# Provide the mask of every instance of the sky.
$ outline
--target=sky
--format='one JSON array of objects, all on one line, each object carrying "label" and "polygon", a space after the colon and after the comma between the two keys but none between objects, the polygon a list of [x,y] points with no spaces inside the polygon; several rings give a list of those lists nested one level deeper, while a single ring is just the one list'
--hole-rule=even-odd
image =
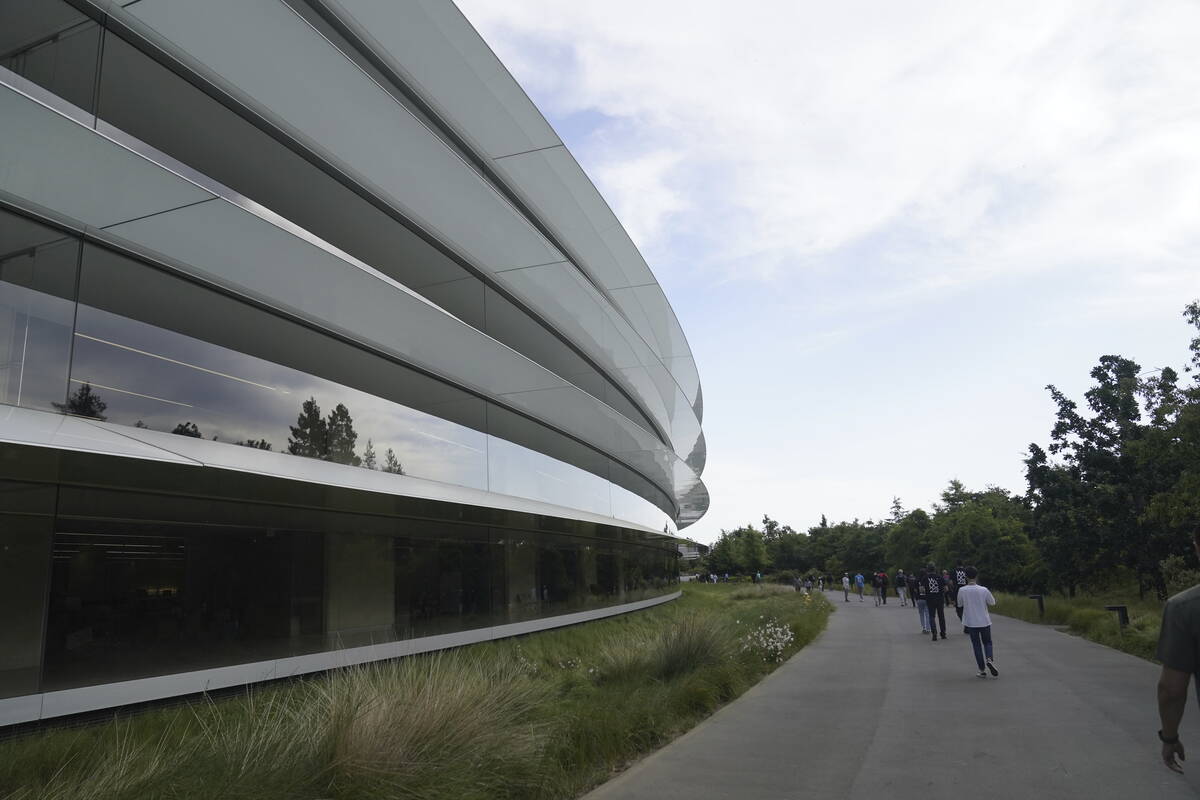
[{"label": "sky", "polygon": [[1200,5],[1189,2],[841,2],[665,0],[457,0],[458,5],[546,116],[617,214],[655,272],[688,335],[703,385],[710,511],[683,534],[702,542],[767,515],[801,530],[828,520],[881,519],[898,496],[905,508],[931,508],[950,479],[1024,492],[1023,457],[1030,442],[1046,443],[1055,411],[1044,386],[1053,383],[1081,402],[1098,356],[1119,353],[1149,369],[1186,364],[1189,332],[1180,312],[1200,291],[1200,47]]}]

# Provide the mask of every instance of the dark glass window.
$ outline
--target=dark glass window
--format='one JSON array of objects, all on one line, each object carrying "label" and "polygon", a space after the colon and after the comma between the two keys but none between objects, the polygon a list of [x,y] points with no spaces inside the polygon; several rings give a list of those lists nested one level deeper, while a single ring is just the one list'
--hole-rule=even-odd
[{"label": "dark glass window", "polygon": [[[42,629],[44,620],[51,526],[50,516],[31,516],[0,513],[0,608],[4,609],[4,624],[0,628],[0,698],[37,693],[42,657]],[[0,481],[0,493],[9,493],[10,484]]]},{"label": "dark glass window", "polygon": [[0,65],[39,85],[79,107],[89,111],[94,109],[93,96],[101,30],[99,26],[67,3],[60,0],[5,0],[0,6]]},{"label": "dark glass window", "polygon": [[71,333],[75,311],[74,302],[79,243],[76,239],[8,212],[0,211],[0,402],[47,410],[62,409],[67,393],[67,374],[71,348]]},{"label": "dark glass window", "polygon": [[321,632],[319,567],[322,557],[320,534],[168,524],[74,522],[61,522],[53,543],[53,566],[43,688],[47,691],[237,663],[248,663],[327,649]]}]

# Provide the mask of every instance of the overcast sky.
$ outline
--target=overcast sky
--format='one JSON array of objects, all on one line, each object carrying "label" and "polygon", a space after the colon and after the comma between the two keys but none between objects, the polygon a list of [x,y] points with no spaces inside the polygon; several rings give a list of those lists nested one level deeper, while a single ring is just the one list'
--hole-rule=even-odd
[{"label": "overcast sky", "polygon": [[950,478],[1024,491],[1022,456],[1030,441],[1045,442],[1054,417],[1047,382],[1079,397],[1100,354],[1120,353],[1149,368],[1184,364],[1189,333],[1179,312],[1200,293],[1200,46],[1200,5],[1190,2],[840,2],[663,0],[456,0],[547,117],[625,224],[663,285],[697,357],[704,394],[711,510],[686,533],[701,541],[767,514],[800,529],[829,520],[882,518],[897,495],[908,508],[932,504]]}]

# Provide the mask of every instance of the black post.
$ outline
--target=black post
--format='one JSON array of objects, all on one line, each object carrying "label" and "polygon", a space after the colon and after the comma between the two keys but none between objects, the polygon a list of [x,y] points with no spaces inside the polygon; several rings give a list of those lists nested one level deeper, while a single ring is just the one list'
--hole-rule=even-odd
[{"label": "black post", "polygon": [[1028,595],[1029,599],[1033,599],[1037,601],[1039,612],[1039,617],[1044,617],[1044,602],[1043,595],[1039,594],[1034,594],[1032,595]]},{"label": "black post", "polygon": [[1126,627],[1129,623],[1129,619],[1127,607],[1126,605],[1109,605],[1104,607],[1107,610],[1116,612],[1117,614],[1119,625],[1122,628]]}]

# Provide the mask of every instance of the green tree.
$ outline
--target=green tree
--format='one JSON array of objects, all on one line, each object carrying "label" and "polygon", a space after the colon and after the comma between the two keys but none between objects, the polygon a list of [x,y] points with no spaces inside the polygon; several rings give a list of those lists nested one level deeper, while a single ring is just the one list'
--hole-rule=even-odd
[{"label": "green tree", "polygon": [[322,417],[320,408],[313,397],[303,402],[296,426],[290,426],[291,435],[288,440],[288,453],[306,457],[323,459],[327,458],[329,451],[329,438],[326,420]]},{"label": "green tree", "polygon": [[931,523],[929,515],[922,509],[917,508],[905,514],[893,524],[889,525],[884,548],[886,563],[894,568],[899,567],[909,571],[918,571],[928,562],[931,549],[930,531]]},{"label": "green tree", "polygon": [[368,469],[375,470],[377,467],[377,459],[372,440],[368,439],[364,452],[361,465]]},{"label": "green tree", "polygon": [[354,450],[357,438],[350,413],[345,405],[339,403],[330,414],[326,422],[328,448],[326,458],[332,462],[354,466],[361,466],[361,460]]}]

